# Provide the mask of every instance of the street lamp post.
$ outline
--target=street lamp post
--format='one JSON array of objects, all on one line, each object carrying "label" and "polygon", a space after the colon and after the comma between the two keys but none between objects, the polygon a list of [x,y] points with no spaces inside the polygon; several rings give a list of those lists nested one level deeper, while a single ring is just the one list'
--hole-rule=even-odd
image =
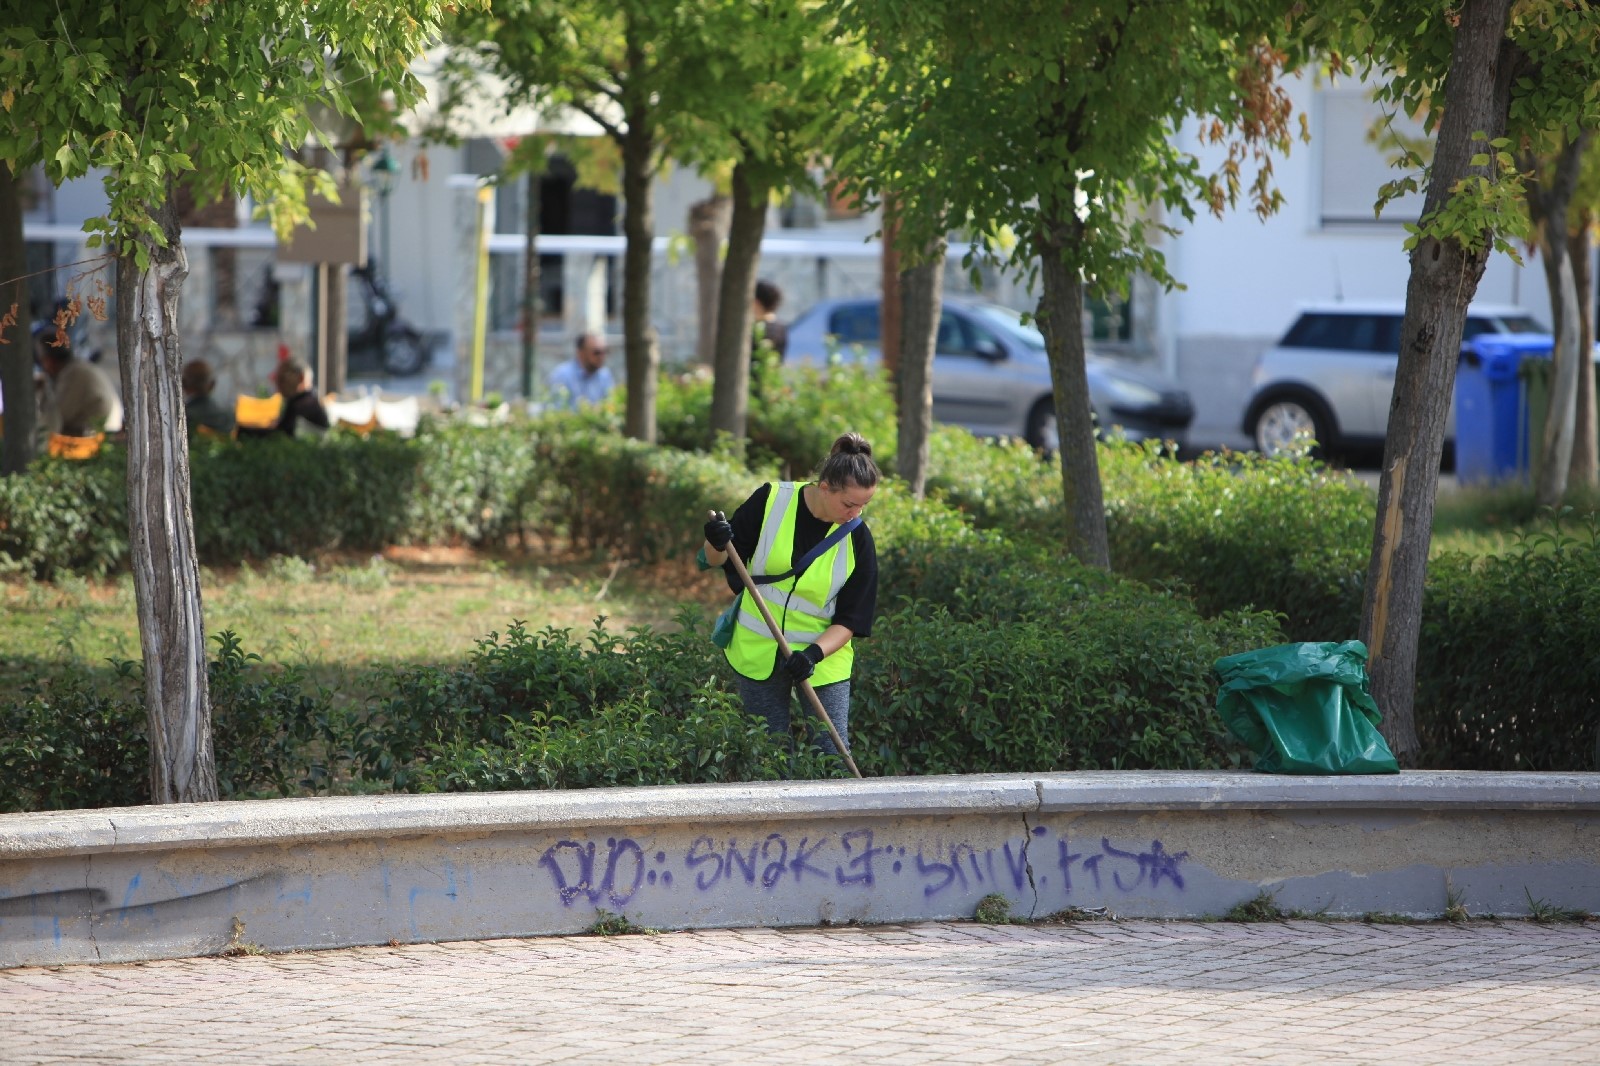
[{"label": "street lamp post", "polygon": [[371,167],[371,181],[379,199],[382,253],[379,262],[378,278],[386,283],[388,279],[392,252],[390,228],[389,196],[393,192],[400,167],[385,145],[380,150]]}]

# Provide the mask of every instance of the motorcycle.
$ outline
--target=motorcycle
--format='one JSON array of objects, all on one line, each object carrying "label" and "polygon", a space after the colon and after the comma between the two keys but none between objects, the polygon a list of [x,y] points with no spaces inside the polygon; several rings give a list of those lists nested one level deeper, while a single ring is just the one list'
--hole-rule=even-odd
[{"label": "motorcycle", "polygon": [[398,377],[415,375],[425,369],[431,358],[431,345],[421,331],[401,318],[385,282],[377,275],[369,261],[368,265],[351,269],[348,307],[354,312],[359,301],[366,314],[350,313],[347,340],[348,357],[353,370],[358,363],[378,363],[387,374]]}]

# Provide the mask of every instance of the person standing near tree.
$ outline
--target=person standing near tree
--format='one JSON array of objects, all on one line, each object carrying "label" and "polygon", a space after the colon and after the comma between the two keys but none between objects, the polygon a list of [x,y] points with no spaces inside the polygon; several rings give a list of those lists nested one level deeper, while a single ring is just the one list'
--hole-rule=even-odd
[{"label": "person standing near tree", "polygon": [[[802,681],[810,682],[834,727],[848,747],[849,700],[855,638],[869,636],[877,596],[877,566],[874,541],[860,514],[874,496],[880,477],[869,443],[857,433],[839,436],[814,481],[768,483],[757,488],[729,519],[719,511],[706,525],[700,561],[703,570],[722,565],[730,589],[737,594],[732,635],[723,651],[739,677],[739,688],[746,710],[765,719],[770,733],[789,735],[791,694]],[[793,654],[780,663],[781,650],[728,558],[727,545],[733,544],[762,593]],[[830,737],[814,733],[823,752],[836,753]]]}]

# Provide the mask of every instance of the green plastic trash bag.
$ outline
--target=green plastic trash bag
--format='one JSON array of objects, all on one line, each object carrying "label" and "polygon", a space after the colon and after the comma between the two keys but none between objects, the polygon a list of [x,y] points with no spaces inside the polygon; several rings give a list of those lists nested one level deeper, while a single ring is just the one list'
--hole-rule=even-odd
[{"label": "green plastic trash bag", "polygon": [[1222,682],[1217,701],[1218,713],[1229,730],[1254,752],[1256,771],[1293,774],[1349,774],[1398,773],[1398,764],[1377,728],[1382,716],[1370,694],[1366,664],[1369,652],[1361,641],[1290,643],[1221,658],[1213,665]]}]

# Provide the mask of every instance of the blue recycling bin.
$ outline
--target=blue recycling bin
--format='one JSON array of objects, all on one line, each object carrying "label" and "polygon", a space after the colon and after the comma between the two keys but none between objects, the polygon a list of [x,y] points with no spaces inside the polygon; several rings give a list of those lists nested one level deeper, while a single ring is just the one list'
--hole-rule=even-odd
[{"label": "blue recycling bin", "polygon": [[1454,387],[1456,476],[1461,484],[1489,484],[1528,477],[1530,467],[1529,413],[1526,390],[1519,372],[1524,358],[1549,358],[1553,341],[1548,334],[1483,334],[1464,344]]}]

